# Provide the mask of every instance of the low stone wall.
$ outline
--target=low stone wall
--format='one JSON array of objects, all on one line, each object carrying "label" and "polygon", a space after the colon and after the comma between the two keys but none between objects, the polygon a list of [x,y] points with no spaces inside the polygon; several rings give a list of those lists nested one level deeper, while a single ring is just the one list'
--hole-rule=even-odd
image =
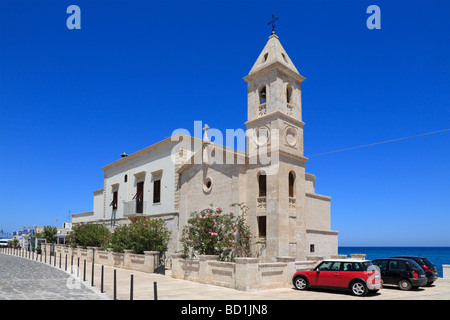
[{"label": "low stone wall", "polygon": [[442,265],[443,271],[443,278],[446,279],[450,279],[450,265]]},{"label": "low stone wall", "polygon": [[85,261],[88,263],[95,262],[94,263],[108,266],[129,269],[150,273],[154,273],[156,268],[159,267],[159,251],[145,251],[144,254],[135,254],[130,250],[124,250],[124,253],[117,253],[112,251],[112,249],[102,250],[96,247],[89,247],[85,249],[79,248],[73,248],[62,245],[42,244],[42,253],[48,262],[51,254],[53,259],[62,259],[65,264],[66,255],[69,262],[73,259],[74,266],[80,261],[80,265]]},{"label": "low stone wall", "polygon": [[[298,271],[311,270],[325,258],[320,256],[308,256],[306,261],[295,261],[295,257],[276,257],[277,262],[265,263],[260,262],[259,258],[236,258],[234,262],[223,262],[217,261],[218,256],[210,255],[201,255],[196,259],[183,259],[181,254],[172,255],[172,278],[187,280],[230,288],[242,291],[252,291],[285,287],[292,287],[292,276]],[[366,254],[352,254],[349,258],[355,258],[364,259]],[[347,255],[337,255],[330,257],[338,259],[347,258]]]},{"label": "low stone wall", "polygon": [[277,257],[277,262],[269,263],[261,263],[258,258],[236,258],[234,262],[225,262],[217,261],[218,256],[204,255],[199,256],[198,259],[183,259],[181,255],[172,255],[172,277],[174,278],[193,281],[201,283],[215,285],[243,291],[252,291],[284,287],[290,287],[292,284],[292,277],[295,272],[301,270],[308,270],[316,266],[317,261],[297,261],[292,257]]}]

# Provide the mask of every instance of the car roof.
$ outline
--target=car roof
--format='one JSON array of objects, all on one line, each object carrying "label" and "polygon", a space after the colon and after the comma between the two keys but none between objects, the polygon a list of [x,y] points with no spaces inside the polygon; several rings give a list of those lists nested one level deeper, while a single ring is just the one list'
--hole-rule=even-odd
[{"label": "car roof", "polygon": [[322,261],[328,261],[328,262],[332,261],[343,262],[371,262],[371,261],[366,259],[350,258],[346,258],[348,259],[342,258],[344,259],[325,259]]},{"label": "car roof", "polygon": [[403,255],[397,255],[399,256],[394,256],[391,258],[418,258],[422,259],[424,257],[419,256],[415,256]]},{"label": "car roof", "polygon": [[412,260],[408,258],[393,257],[389,257],[387,258],[381,258],[375,259],[372,261],[379,260],[396,260],[405,261]]}]

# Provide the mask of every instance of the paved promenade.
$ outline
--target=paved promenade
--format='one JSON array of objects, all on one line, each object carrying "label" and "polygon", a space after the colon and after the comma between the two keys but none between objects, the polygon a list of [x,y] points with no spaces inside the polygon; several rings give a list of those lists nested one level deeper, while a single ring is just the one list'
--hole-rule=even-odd
[{"label": "paved promenade", "polygon": [[0,254],[0,300],[95,300],[99,300],[107,298],[82,285],[78,289],[67,287],[67,281],[69,275],[65,272],[54,267],[27,259],[10,255]]},{"label": "paved promenade", "polygon": [[171,278],[169,269],[166,275],[152,274],[129,270],[104,266],[104,293],[100,293],[101,277],[101,265],[94,265],[94,286],[91,286],[92,263],[88,264],[86,268],[86,281],[83,281],[84,270],[81,265],[78,278],[76,267],[71,275],[70,264],[66,273],[63,260],[61,270],[59,266],[59,259],[56,267],[36,261],[0,253],[0,299],[62,299],[85,300],[114,299],[113,286],[114,269],[116,271],[117,286],[116,296],[117,300],[130,300],[130,277],[133,275],[133,300],[154,300],[154,282],[157,282],[157,299],[162,300],[450,300],[450,279],[438,279],[432,286],[424,287],[411,291],[403,291],[395,287],[385,287],[376,294],[360,297],[355,297],[348,293],[323,290],[298,291],[293,288],[283,288],[253,292],[244,292],[231,289]]}]

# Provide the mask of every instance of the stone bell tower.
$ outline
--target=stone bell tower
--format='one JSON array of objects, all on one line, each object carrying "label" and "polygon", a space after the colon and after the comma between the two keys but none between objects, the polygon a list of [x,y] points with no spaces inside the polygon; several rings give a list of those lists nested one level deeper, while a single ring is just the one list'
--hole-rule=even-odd
[{"label": "stone bell tower", "polygon": [[276,257],[294,257],[298,259],[304,259],[306,255],[305,202],[305,163],[308,159],[303,156],[303,131],[301,93],[301,84],[305,79],[298,71],[282,46],[277,35],[272,31],[267,43],[248,74],[244,79],[248,84],[248,120],[246,124],[248,134],[247,147],[247,154],[249,161],[247,172],[247,200],[249,204],[249,223],[255,234],[266,242],[263,257],[264,261],[276,261]]}]

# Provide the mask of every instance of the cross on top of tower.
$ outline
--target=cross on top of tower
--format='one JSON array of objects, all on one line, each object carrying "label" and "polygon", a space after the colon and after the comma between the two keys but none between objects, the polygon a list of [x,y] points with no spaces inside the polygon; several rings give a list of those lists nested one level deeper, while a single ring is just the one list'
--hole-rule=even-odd
[{"label": "cross on top of tower", "polygon": [[276,19],[272,13],[272,19],[268,24],[268,25],[272,24],[272,30],[271,34],[275,34],[275,20],[276,22],[279,18],[277,17]]}]

